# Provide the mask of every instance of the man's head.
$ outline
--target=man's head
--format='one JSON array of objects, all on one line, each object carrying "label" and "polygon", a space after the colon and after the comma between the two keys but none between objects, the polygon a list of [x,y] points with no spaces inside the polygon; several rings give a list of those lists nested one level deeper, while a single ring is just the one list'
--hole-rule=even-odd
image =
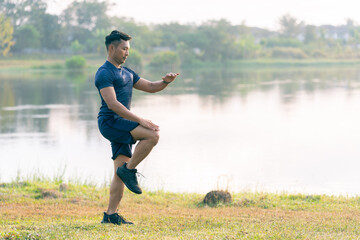
[{"label": "man's head", "polygon": [[121,32],[117,30],[113,30],[109,35],[105,37],[105,44],[108,52],[110,44],[114,45],[116,48],[120,43],[122,41],[128,41],[132,39],[132,37],[125,33]]},{"label": "man's head", "polygon": [[108,53],[108,58],[113,61],[117,64],[121,64],[125,62],[126,59],[129,54],[130,45],[129,40],[133,39],[128,34],[115,30],[105,37],[105,43]]}]

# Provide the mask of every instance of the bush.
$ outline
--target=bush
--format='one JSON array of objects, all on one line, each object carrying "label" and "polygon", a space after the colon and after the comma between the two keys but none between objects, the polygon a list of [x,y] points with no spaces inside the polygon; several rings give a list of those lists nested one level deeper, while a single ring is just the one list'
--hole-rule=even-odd
[{"label": "bush", "polygon": [[150,63],[150,66],[155,67],[169,68],[173,69],[174,68],[179,67],[180,63],[180,59],[177,53],[172,51],[165,51],[159,53],[154,56]]},{"label": "bush", "polygon": [[76,40],[72,42],[70,48],[72,53],[79,53],[83,51],[84,50],[84,46],[81,44],[80,44],[78,40]]},{"label": "bush", "polygon": [[307,54],[301,49],[295,48],[282,48],[278,47],[280,48],[273,48],[272,50],[271,57],[274,58],[285,58],[302,59],[307,58]]},{"label": "bush", "polygon": [[132,49],[131,48],[130,53],[126,61],[124,66],[128,67],[135,70],[140,70],[142,67],[142,57],[138,50]]},{"label": "bush", "polygon": [[67,68],[72,69],[81,69],[85,67],[86,66],[86,62],[85,58],[81,56],[76,55],[66,60],[65,64]]},{"label": "bush", "polygon": [[261,43],[262,45],[268,48],[277,47],[298,47],[302,46],[302,42],[300,40],[293,38],[268,38],[270,39],[262,40]]},{"label": "bush", "polygon": [[326,53],[320,50],[316,50],[311,53],[312,57],[317,58],[327,58],[328,56]]},{"label": "bush", "polygon": [[14,33],[14,38],[16,39],[16,43],[12,49],[12,51],[17,52],[21,52],[25,50],[26,49],[38,49],[40,46],[40,34],[39,32],[34,26],[30,25],[25,25],[17,29]]}]

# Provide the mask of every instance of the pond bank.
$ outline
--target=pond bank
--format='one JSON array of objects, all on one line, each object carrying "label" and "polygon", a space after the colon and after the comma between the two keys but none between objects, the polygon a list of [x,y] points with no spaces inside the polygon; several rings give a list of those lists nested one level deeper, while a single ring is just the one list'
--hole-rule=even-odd
[{"label": "pond bank", "polygon": [[[236,67],[247,68],[271,68],[308,67],[348,67],[360,65],[360,59],[283,59],[255,59],[253,60],[232,60],[225,63],[211,62],[202,62],[195,66],[188,67],[184,67],[184,69],[191,68],[210,68],[217,67],[232,68]],[[72,56],[59,56],[55,57],[47,56],[43,56],[43,58],[24,58],[16,57],[0,58],[0,71],[11,71],[17,69],[29,70],[40,69],[57,69],[65,68],[65,60]],[[86,62],[86,68],[97,68],[102,65],[106,57],[95,56],[89,55],[91,56],[84,55]],[[144,63],[143,66],[148,67],[148,64]]]}]

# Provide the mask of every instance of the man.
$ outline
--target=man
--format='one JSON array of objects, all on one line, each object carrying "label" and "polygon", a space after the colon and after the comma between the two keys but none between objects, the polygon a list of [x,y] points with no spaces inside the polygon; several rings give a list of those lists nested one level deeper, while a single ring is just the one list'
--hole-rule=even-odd
[{"label": "man", "polygon": [[[136,166],[148,155],[159,140],[159,127],[151,121],[140,117],[130,111],[130,107],[133,87],[146,92],[154,93],[164,89],[180,74],[174,73],[168,73],[160,81],[152,82],[139,77],[135,72],[128,68],[121,66],[129,55],[130,44],[131,36],[119,31],[113,30],[105,39],[105,43],[108,55],[107,60],[98,70],[95,76],[95,84],[100,93],[101,101],[101,105],[98,117],[98,124],[101,134],[111,142],[112,152],[112,157],[114,164],[114,176],[111,183],[108,209],[104,214],[102,223],[125,224],[133,224],[122,217],[116,211],[123,196],[124,188],[124,183],[128,189],[137,194],[141,194],[142,191],[138,184],[136,173]],[[139,141],[133,153],[132,155],[132,144]]]}]

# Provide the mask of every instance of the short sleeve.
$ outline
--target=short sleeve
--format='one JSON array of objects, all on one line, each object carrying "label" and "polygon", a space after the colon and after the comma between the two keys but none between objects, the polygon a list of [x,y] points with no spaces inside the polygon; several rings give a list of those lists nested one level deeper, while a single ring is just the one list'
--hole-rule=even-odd
[{"label": "short sleeve", "polygon": [[109,71],[105,69],[102,69],[98,71],[95,76],[95,85],[100,91],[102,88],[109,87],[113,87],[114,85],[113,81],[113,77],[112,77],[110,72]]},{"label": "short sleeve", "polygon": [[133,84],[137,84],[135,83],[141,78],[137,75],[139,74],[136,74],[134,71],[133,74]]}]

